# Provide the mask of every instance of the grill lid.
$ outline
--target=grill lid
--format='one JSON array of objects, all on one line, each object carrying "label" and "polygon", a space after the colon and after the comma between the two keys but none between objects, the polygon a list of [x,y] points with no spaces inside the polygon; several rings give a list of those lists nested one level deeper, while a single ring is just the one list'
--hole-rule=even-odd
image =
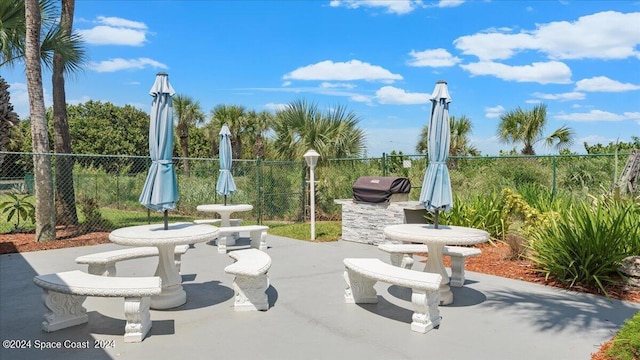
[{"label": "grill lid", "polygon": [[392,194],[396,194],[401,193],[405,194],[410,192],[411,186],[409,179],[401,177],[376,177],[365,176],[358,178],[352,187],[353,191],[353,200],[358,202],[375,203],[379,203],[388,202]]}]

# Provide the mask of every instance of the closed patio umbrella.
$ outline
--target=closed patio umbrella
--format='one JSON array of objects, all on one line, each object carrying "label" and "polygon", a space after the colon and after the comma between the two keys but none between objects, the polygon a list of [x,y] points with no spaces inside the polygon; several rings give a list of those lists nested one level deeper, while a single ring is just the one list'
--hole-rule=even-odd
[{"label": "closed patio umbrella", "polygon": [[429,163],[425,173],[419,200],[422,205],[429,211],[434,212],[434,227],[438,229],[438,212],[450,210],[453,203],[450,178],[447,166],[447,162],[450,145],[450,132],[449,113],[448,108],[451,101],[446,82],[441,80],[437,82],[435,89],[431,97],[432,107],[428,131],[428,151]]},{"label": "closed patio umbrella", "polygon": [[150,209],[164,212],[164,228],[168,230],[168,210],[174,209],[179,198],[176,175],[172,159],[173,147],[173,114],[172,97],[175,93],[168,80],[168,74],[161,72],[156,75],[155,82],[149,93],[153,97],[150,117],[149,146],[150,157],[152,162],[139,199],[141,204]]},{"label": "closed patio umbrella", "polygon": [[231,133],[227,125],[225,123],[221,129],[219,135],[219,150],[220,172],[216,187],[217,193],[224,196],[224,205],[227,205],[227,196],[235,193],[236,187],[231,171],[232,163],[232,151],[230,137]]}]

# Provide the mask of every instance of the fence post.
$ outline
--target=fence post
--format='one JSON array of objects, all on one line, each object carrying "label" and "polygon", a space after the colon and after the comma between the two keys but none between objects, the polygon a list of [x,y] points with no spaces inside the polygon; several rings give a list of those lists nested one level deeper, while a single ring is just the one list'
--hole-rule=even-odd
[{"label": "fence post", "polygon": [[552,199],[555,199],[556,194],[556,190],[557,172],[557,157],[555,156],[554,155],[552,165],[553,163],[553,170],[552,189]]},{"label": "fence post", "polygon": [[302,178],[302,185],[301,189],[302,189],[301,195],[302,193],[301,202],[302,206],[301,219],[299,219],[299,221],[304,222],[306,218],[306,198],[307,200],[306,193],[306,166],[304,161],[301,162],[301,166],[302,172],[301,170]]},{"label": "fence post", "polygon": [[263,198],[264,194],[262,174],[261,163],[260,158],[257,158],[256,163],[257,190],[257,222],[260,226],[262,223],[262,210]]},{"label": "fence post", "polygon": [[387,154],[383,152],[382,157],[382,164],[383,176],[387,176],[388,172],[387,167]]}]

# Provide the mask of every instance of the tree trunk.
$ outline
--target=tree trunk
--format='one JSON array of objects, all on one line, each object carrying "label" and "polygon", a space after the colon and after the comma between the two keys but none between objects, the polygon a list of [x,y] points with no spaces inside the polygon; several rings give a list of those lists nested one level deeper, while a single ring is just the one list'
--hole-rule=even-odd
[{"label": "tree trunk", "polygon": [[35,201],[36,215],[36,241],[41,242],[55,240],[55,212],[51,160],[49,152],[49,146],[42,81],[42,75],[40,57],[40,46],[41,14],[38,0],[25,0],[25,13],[26,25],[25,52],[27,83],[30,108],[30,113],[34,160]]},{"label": "tree trunk", "polygon": [[188,178],[190,176],[190,172],[188,158],[188,136],[181,136],[180,138],[180,142],[183,160],[183,165],[185,174]]},{"label": "tree trunk", "polygon": [[[54,151],[58,154],[72,154],[66,108],[65,80],[63,72],[64,66],[64,61],[61,54],[55,52],[53,60],[53,72],[52,76],[53,96],[54,138]],[[55,167],[56,179],[55,183],[56,193],[56,217],[59,224],[66,225],[78,225],[78,220],[76,206],[73,175],[74,157],[69,155],[56,156]],[[71,33],[75,3],[75,0],[62,0],[61,28],[63,33],[69,37]]]}]

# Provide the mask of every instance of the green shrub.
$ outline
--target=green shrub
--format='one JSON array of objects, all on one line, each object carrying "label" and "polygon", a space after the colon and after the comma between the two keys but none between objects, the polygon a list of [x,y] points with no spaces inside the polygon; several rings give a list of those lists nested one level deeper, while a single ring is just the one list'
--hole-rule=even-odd
[{"label": "green shrub", "polygon": [[[494,192],[487,194],[475,195],[464,198],[454,194],[454,205],[450,212],[440,212],[439,223],[443,224],[468,227],[480,229],[487,231],[490,235],[492,239],[503,239],[508,228],[508,222],[502,211],[503,207],[501,194]],[[433,223],[433,214],[429,212],[426,214],[427,222]]]},{"label": "green shrub", "polygon": [[594,204],[586,202],[578,202],[562,211],[555,217],[550,217],[548,221],[531,229],[531,239],[530,246],[533,251],[531,258],[547,276],[553,276],[570,286],[579,285],[596,287],[606,294],[605,285],[617,282],[620,275],[618,268],[622,259],[629,255],[630,247],[640,234],[640,224],[637,220],[637,213],[632,204],[613,201],[600,201]]}]

